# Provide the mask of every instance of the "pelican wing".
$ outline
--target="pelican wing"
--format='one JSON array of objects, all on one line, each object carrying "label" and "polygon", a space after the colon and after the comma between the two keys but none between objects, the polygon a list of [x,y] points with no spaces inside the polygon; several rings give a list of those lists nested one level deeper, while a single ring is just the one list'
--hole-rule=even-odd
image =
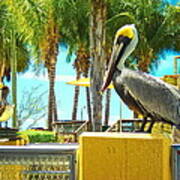
[{"label": "pelican wing", "polygon": [[138,100],[134,98],[129,91],[125,85],[124,87],[124,85],[121,81],[121,85],[120,83],[114,83],[114,86],[116,91],[124,103],[133,111],[138,114],[141,114],[147,117],[148,115],[148,113],[143,107]]},{"label": "pelican wing", "polygon": [[142,72],[129,70],[130,69],[123,69],[121,75],[116,77],[115,80],[115,84],[121,83],[122,84],[123,83],[133,97],[142,104],[142,105],[149,113],[159,115],[157,116],[161,117],[166,120],[174,123],[178,125],[180,124],[180,95],[179,91],[174,88],[170,85],[166,83],[159,79]]}]

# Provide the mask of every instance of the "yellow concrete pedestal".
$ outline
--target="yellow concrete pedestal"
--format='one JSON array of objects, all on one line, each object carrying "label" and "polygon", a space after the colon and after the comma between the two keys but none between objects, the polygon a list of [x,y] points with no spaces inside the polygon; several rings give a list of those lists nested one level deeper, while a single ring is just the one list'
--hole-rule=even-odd
[{"label": "yellow concrete pedestal", "polygon": [[83,133],[80,137],[79,162],[79,176],[78,180],[170,180],[170,146],[171,142],[167,139],[162,136],[153,136],[149,134],[117,133]]}]

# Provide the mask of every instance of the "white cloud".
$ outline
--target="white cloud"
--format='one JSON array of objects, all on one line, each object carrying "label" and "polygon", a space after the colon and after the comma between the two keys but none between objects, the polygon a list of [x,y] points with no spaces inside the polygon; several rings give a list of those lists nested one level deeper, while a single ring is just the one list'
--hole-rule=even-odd
[{"label": "white cloud", "polygon": [[[19,78],[28,79],[33,79],[43,81],[48,81],[48,76],[47,74],[43,75],[42,74],[40,75],[35,75],[35,73],[28,72],[24,74],[19,76]],[[61,82],[66,82],[75,80],[75,76],[71,75],[56,75],[56,81]]]}]

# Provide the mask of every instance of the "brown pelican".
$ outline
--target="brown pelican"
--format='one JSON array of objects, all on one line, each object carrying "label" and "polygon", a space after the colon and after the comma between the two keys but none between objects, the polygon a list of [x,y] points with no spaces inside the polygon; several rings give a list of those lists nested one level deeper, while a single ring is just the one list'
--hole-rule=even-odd
[{"label": "brown pelican", "polygon": [[103,92],[108,86],[112,79],[116,91],[128,107],[136,112],[141,114],[146,118],[142,126],[141,130],[143,130],[146,122],[147,117],[151,117],[152,122],[147,132],[151,132],[152,127],[155,120],[159,120],[168,122],[175,125],[180,125],[180,93],[177,89],[170,85],[157,78],[145,73],[139,71],[135,71],[125,68],[124,65],[126,58],[132,53],[136,46],[138,42],[138,38],[137,31],[134,25],[125,25],[117,31],[114,42],[112,53],[101,91]]}]

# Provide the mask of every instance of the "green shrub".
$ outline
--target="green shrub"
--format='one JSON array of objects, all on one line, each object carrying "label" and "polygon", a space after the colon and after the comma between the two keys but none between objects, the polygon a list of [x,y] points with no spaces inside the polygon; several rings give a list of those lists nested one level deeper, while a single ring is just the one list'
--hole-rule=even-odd
[{"label": "green shrub", "polygon": [[54,132],[49,131],[33,130],[28,130],[19,132],[18,131],[18,135],[27,135],[29,139],[30,143],[37,143],[42,142],[40,143],[51,142],[56,142],[56,138],[55,137]]}]

